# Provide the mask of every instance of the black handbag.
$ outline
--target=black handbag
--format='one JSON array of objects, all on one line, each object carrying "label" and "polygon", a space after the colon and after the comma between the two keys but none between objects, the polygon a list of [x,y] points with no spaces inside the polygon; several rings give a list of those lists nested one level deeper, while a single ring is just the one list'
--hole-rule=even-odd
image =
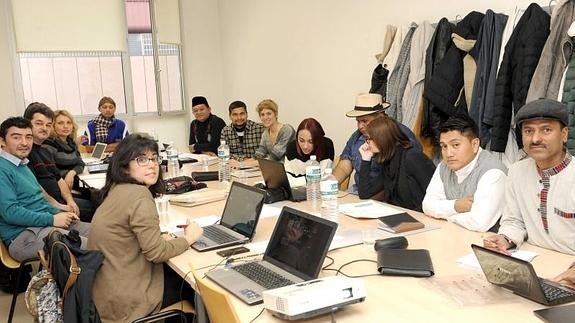
[{"label": "black handbag", "polygon": [[179,194],[183,193],[204,188],[208,186],[204,183],[194,181],[191,177],[187,176],[179,176],[165,180],[164,184],[165,194]]}]

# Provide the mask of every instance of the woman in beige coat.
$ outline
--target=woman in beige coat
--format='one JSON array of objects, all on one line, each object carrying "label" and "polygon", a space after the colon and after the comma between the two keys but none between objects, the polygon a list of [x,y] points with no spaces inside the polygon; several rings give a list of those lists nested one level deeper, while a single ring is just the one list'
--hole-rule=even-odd
[{"label": "woman in beige coat", "polygon": [[92,234],[88,242],[88,248],[102,251],[105,256],[104,263],[96,275],[92,294],[97,309],[102,320],[106,322],[127,322],[157,311],[161,308],[180,300],[180,285],[185,288],[184,298],[192,300],[193,291],[188,284],[183,282],[182,278],[164,263],[169,259],[186,251],[189,247],[202,233],[202,229],[193,224],[186,228],[184,238],[173,238],[160,232],[158,213],[155,206],[154,198],[161,192],[162,184],[157,143],[151,138],[141,134],[133,134],[126,137],[119,145],[111,160],[106,176],[106,183],[102,190],[104,199],[94,216],[92,223]]}]

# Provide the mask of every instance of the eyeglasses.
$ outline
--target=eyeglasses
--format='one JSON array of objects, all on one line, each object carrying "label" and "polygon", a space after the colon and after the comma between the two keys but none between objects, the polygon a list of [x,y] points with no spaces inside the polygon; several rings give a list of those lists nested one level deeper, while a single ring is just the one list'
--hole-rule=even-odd
[{"label": "eyeglasses", "polygon": [[138,165],[139,166],[143,167],[148,166],[150,162],[156,162],[154,163],[159,164],[162,162],[162,158],[161,156],[157,156],[149,158],[145,156],[139,156],[133,159],[134,160],[135,160]]}]

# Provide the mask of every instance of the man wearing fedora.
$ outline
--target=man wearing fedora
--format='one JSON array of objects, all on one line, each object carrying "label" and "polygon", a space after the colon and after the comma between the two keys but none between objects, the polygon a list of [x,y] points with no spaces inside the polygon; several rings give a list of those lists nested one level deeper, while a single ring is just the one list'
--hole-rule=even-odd
[{"label": "man wearing fedora", "polygon": [[[340,160],[332,174],[337,178],[340,183],[350,176],[355,169],[354,179],[354,185],[349,188],[349,192],[357,195],[357,184],[359,179],[358,175],[362,160],[359,149],[365,142],[367,126],[372,120],[385,115],[385,109],[391,105],[387,102],[383,102],[381,94],[372,93],[362,93],[357,95],[354,109],[346,113],[346,117],[355,118],[357,123],[357,129],[351,136],[347,142],[345,148],[340,156]],[[411,130],[406,126],[398,122],[403,133],[407,135],[412,143],[414,148],[421,150],[421,145]],[[375,178],[381,171],[381,165],[372,159],[370,177]]]},{"label": "man wearing fedora", "polygon": [[505,196],[506,205],[501,218],[498,234],[487,237],[484,241],[484,246],[506,253],[507,249],[519,246],[526,240],[531,244],[569,254],[575,254],[575,191],[572,186],[575,181],[575,163],[565,145],[568,137],[568,112],[565,104],[549,99],[541,99],[527,103],[516,114],[516,125],[521,128],[523,145],[528,157],[515,163],[509,168]]}]

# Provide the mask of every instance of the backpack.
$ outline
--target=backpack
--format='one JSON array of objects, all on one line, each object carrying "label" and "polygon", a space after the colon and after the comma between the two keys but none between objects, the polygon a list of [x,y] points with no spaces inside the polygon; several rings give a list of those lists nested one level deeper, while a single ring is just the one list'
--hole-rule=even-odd
[{"label": "backpack", "polygon": [[[68,247],[62,240],[62,236],[54,238],[55,234],[63,235],[58,231],[52,231],[48,237],[52,236],[53,243],[50,248],[50,252],[47,258],[44,250],[39,250],[38,253],[43,269],[32,277],[25,294],[25,298],[26,306],[36,322],[43,322],[58,323],[63,322],[63,307],[64,299],[70,287],[74,285],[81,270],[78,265],[75,257],[70,251]],[[70,273],[63,292],[61,292],[56,281],[52,275],[53,269],[52,255],[55,248],[60,248],[64,250],[68,253],[71,263],[70,268]]]},{"label": "backpack", "polygon": [[27,307],[37,322],[91,322],[96,323],[101,321],[91,298],[91,291],[93,279],[104,258],[100,251],[86,250],[81,249],[81,240],[79,234],[76,230],[72,230],[66,235],[54,229],[44,240],[44,249],[38,252],[44,270],[35,275],[28,287],[25,298]]}]

